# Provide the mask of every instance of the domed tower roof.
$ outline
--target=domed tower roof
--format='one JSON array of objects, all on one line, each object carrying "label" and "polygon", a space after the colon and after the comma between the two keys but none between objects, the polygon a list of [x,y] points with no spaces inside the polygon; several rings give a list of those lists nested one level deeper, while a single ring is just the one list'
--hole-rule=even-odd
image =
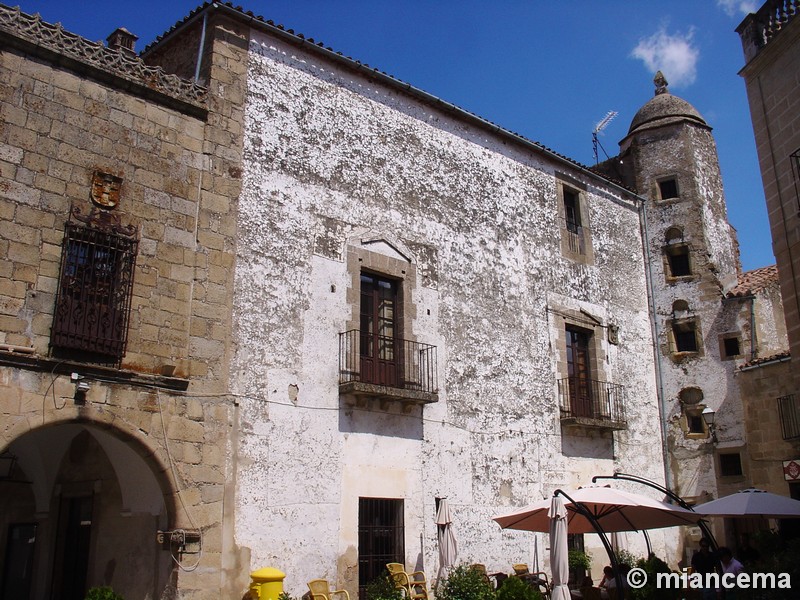
[{"label": "domed tower roof", "polygon": [[697,110],[689,103],[681,98],[670,94],[667,88],[667,82],[660,70],[653,79],[656,86],[655,96],[644,105],[636,114],[631,123],[628,136],[638,131],[685,120],[707,128],[711,129]]}]

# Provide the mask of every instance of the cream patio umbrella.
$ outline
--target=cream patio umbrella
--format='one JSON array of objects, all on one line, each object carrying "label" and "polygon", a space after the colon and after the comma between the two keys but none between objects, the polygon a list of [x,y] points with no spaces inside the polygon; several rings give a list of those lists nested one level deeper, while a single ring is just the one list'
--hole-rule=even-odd
[{"label": "cream patio umbrella", "polygon": [[447,569],[455,564],[458,555],[456,538],[453,529],[450,511],[449,504],[446,498],[440,498],[436,516],[436,522],[438,530],[437,534],[439,547],[439,565],[438,578],[442,578],[446,573]]},{"label": "cream patio umbrella", "polygon": [[739,518],[800,518],[800,501],[788,497],[775,494],[758,489],[749,488],[703,504],[697,505],[694,510],[703,515]]},{"label": "cream patio umbrella", "polygon": [[568,586],[569,572],[569,567],[567,533],[567,519],[568,513],[562,495],[553,495],[548,513],[550,524],[549,530],[550,540],[550,560],[552,580],[551,600],[570,600],[570,594]]}]

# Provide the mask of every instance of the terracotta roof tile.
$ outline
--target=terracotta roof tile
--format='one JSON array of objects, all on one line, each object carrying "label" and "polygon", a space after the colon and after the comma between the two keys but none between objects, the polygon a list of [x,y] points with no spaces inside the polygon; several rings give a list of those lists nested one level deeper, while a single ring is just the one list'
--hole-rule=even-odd
[{"label": "terracotta roof tile", "polygon": [[728,292],[728,298],[749,296],[765,288],[770,285],[778,282],[778,273],[776,265],[771,265],[742,273],[739,277],[738,284]]},{"label": "terracotta roof tile", "polygon": [[749,367],[753,367],[768,363],[776,362],[780,361],[784,361],[790,358],[790,351],[786,350],[769,356],[756,358],[749,361],[740,367],[743,369]]}]

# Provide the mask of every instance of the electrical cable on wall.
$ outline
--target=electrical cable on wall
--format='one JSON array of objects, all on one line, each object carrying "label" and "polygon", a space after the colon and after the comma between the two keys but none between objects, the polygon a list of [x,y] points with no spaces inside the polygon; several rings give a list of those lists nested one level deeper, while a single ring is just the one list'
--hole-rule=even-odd
[{"label": "electrical cable on wall", "polygon": [[[199,546],[198,556],[196,562],[192,565],[187,567],[181,564],[180,560],[176,557],[172,549],[172,544],[170,539],[170,555],[172,559],[180,569],[186,572],[191,572],[198,568],[202,558],[202,532],[197,526],[184,500],[182,490],[180,485],[172,456],[169,447],[159,390],[156,388],[156,396],[163,436],[165,449],[168,459],[178,498],[185,513],[192,527],[200,533],[198,542]],[[185,547],[186,533],[183,529],[177,529],[174,531],[183,535],[183,542],[179,547]]]}]

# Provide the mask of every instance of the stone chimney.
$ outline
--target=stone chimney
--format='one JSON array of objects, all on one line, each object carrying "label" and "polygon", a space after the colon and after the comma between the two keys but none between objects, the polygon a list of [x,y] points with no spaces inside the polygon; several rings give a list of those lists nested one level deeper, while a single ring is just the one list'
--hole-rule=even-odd
[{"label": "stone chimney", "polygon": [[107,44],[110,49],[120,49],[135,56],[134,44],[139,38],[123,27],[120,27],[110,34],[107,39]]}]

